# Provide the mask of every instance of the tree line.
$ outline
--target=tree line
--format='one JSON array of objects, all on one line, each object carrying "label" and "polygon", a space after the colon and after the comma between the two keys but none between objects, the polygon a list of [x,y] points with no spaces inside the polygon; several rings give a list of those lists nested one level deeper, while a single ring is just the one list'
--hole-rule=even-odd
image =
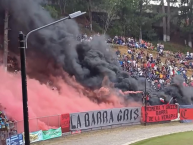
[{"label": "tree line", "polygon": [[57,18],[64,15],[78,10],[87,11],[87,17],[90,24],[90,29],[92,32],[93,26],[96,22],[93,18],[93,13],[96,12],[100,13],[101,24],[99,24],[103,32],[112,35],[120,35],[125,36],[129,35],[137,38],[142,39],[156,40],[157,38],[156,26],[160,26],[163,30],[162,35],[163,42],[170,41],[170,37],[171,31],[180,31],[180,33],[188,45],[192,47],[192,25],[193,11],[192,13],[193,5],[193,0],[154,0],[154,5],[152,2],[153,0],[44,0],[46,9],[48,9],[53,17]]}]

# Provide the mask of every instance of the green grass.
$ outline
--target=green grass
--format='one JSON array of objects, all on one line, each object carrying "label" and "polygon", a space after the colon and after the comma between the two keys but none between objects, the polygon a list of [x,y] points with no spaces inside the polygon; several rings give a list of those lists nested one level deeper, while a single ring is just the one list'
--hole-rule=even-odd
[{"label": "green grass", "polygon": [[178,133],[169,135],[161,136],[162,137],[157,137],[145,140],[132,144],[130,145],[193,145],[193,133],[192,131],[190,132]]},{"label": "green grass", "polygon": [[[181,51],[179,52],[185,53],[189,51],[189,52],[193,52],[193,49],[187,46],[184,46],[179,44],[168,42],[160,42],[164,44],[165,48],[165,50],[170,50],[168,51],[176,52]],[[157,42],[153,42],[154,46],[157,46]]]}]

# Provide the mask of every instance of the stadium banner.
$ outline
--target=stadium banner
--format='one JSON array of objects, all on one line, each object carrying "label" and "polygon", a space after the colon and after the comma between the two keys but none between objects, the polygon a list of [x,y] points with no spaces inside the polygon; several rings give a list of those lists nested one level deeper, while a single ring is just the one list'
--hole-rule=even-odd
[{"label": "stadium banner", "polygon": [[6,140],[6,145],[22,145],[23,143],[23,135],[22,134],[18,134],[16,135],[15,135],[7,139]]},{"label": "stadium banner", "polygon": [[46,140],[58,137],[61,137],[62,135],[61,127],[57,129],[51,129],[46,131],[42,131],[42,134],[43,140]]},{"label": "stadium banner", "polygon": [[[39,131],[30,133],[30,143],[37,142],[38,141],[42,141],[43,139],[42,134],[42,130]],[[25,137],[23,132],[23,141],[25,144]]]},{"label": "stadium banner", "polygon": [[145,108],[143,105],[142,110],[143,117],[143,122],[157,122],[166,121],[173,120],[177,118],[178,118],[178,106],[176,105],[172,105],[173,104],[169,105],[164,105],[150,106],[146,106],[146,115],[147,115],[145,119]]},{"label": "stadium banner", "polygon": [[139,107],[131,107],[129,108],[117,108],[104,110],[94,111],[85,112],[75,113],[70,114],[70,130],[72,131],[77,130],[81,130],[93,128],[108,126],[112,125],[125,124],[140,123],[141,115],[141,108]]},{"label": "stadium banner", "polygon": [[60,123],[61,121],[61,127],[62,133],[69,132],[70,130],[70,114],[68,113],[64,114],[61,114],[61,118]]},{"label": "stadium banner", "polygon": [[180,122],[183,123],[189,123],[193,122],[193,105],[180,105]]}]

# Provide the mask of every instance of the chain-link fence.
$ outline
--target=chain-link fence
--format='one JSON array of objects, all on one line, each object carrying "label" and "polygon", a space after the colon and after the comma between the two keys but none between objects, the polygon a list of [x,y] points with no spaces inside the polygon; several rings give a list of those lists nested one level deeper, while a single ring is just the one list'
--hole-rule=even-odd
[{"label": "chain-link fence", "polygon": [[[46,130],[50,129],[59,128],[60,126],[60,116],[62,115],[57,115],[53,116],[48,116],[37,118],[29,119],[29,128],[30,132],[33,132],[41,130]],[[18,133],[23,133],[24,131],[24,122],[22,121],[17,121],[16,124],[17,133],[20,134]]]}]

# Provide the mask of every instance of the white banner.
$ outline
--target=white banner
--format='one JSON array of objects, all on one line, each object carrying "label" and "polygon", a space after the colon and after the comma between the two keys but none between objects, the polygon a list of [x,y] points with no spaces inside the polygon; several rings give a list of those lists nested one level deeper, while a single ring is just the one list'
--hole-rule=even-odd
[{"label": "white banner", "polygon": [[[43,140],[42,131],[42,130],[39,131],[30,133],[30,143],[37,142],[38,141],[42,141]],[[25,137],[23,132],[23,141],[25,144]]]},{"label": "white banner", "polygon": [[70,124],[70,128],[72,131],[75,130],[79,130],[92,128],[108,126],[112,125],[123,124],[139,123],[141,119],[141,108],[139,107],[131,107],[126,108],[117,108],[104,110],[94,111],[85,112],[75,113],[70,114],[70,118],[71,120]]}]

